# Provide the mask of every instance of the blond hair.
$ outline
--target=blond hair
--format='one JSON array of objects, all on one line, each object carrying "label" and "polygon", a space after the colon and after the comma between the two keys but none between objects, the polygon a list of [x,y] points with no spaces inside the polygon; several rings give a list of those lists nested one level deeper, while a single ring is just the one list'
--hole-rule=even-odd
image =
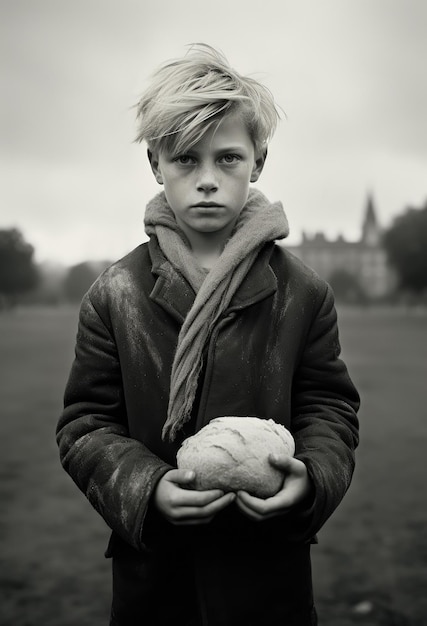
[{"label": "blond hair", "polygon": [[193,44],[185,56],[165,63],[153,75],[151,84],[136,105],[137,111],[138,132],[135,141],[139,142],[146,141],[150,150],[154,151],[165,149],[173,153],[179,153],[187,150],[201,139],[209,129],[220,123],[224,116],[238,111],[242,116],[257,152],[265,149],[275,130],[279,116],[273,97],[268,88],[253,78],[241,75],[231,68],[224,55],[206,44]]}]

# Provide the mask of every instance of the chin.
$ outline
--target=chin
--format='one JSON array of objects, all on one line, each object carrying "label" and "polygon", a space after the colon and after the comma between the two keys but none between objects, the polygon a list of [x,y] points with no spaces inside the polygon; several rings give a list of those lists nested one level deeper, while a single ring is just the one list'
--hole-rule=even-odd
[{"label": "chin", "polygon": [[201,228],[197,229],[199,233],[203,233],[207,234],[212,233],[216,233],[221,231],[225,228],[223,227],[204,227],[206,228]]},{"label": "chin", "polygon": [[219,223],[214,224],[210,223],[212,224],[198,224],[193,227],[197,232],[202,233],[213,233],[221,231],[227,228],[228,224],[217,224]]}]

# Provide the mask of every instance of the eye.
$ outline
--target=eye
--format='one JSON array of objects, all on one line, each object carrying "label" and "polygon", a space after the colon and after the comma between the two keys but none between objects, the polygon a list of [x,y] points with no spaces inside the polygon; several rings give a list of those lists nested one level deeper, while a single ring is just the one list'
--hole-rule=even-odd
[{"label": "eye", "polygon": [[195,161],[193,157],[187,154],[177,156],[174,160],[174,161],[181,165],[190,165],[195,163]]},{"label": "eye", "polygon": [[220,159],[221,162],[228,164],[232,164],[236,163],[241,160],[239,155],[234,154],[224,154]]}]

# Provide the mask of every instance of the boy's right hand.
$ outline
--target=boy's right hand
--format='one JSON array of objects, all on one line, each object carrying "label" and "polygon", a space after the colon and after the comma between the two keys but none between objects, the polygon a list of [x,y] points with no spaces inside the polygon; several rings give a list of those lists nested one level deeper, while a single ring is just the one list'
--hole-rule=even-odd
[{"label": "boy's right hand", "polygon": [[154,502],[157,508],[168,521],[176,525],[203,524],[209,523],[216,514],[231,503],[235,498],[235,493],[225,493],[218,489],[200,491],[191,489],[191,484],[196,476],[193,470],[174,469],[167,472],[159,481],[154,494]]}]

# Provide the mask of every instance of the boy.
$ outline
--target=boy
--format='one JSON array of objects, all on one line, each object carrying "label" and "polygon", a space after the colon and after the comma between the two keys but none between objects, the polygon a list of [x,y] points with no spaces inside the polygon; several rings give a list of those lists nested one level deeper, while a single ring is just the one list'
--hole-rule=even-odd
[{"label": "boy", "polygon": [[[318,530],[335,509],[350,484],[357,441],[358,395],[341,360],[333,298],[329,286],[275,242],[289,233],[281,203],[272,204],[250,185],[260,177],[278,116],[270,91],[251,78],[240,76],[215,49],[202,45],[194,47],[184,58],[165,64],[155,75],[151,85],[138,104],[139,141],[146,140],[152,172],[164,190],[147,205],[145,223],[150,239],[102,274],[82,301],[75,359],[65,394],[65,408],[57,427],[62,464],[113,531],[107,552],[113,562],[113,596],[111,626],[151,625],[228,626],[271,624],[306,626],[317,624],[312,594],[310,547]],[[275,496],[264,501],[243,492],[197,491],[192,487],[195,473],[176,469],[176,453],[182,441],[218,415],[270,417],[290,429],[296,441],[296,458],[270,458],[283,471],[283,486]]]}]

